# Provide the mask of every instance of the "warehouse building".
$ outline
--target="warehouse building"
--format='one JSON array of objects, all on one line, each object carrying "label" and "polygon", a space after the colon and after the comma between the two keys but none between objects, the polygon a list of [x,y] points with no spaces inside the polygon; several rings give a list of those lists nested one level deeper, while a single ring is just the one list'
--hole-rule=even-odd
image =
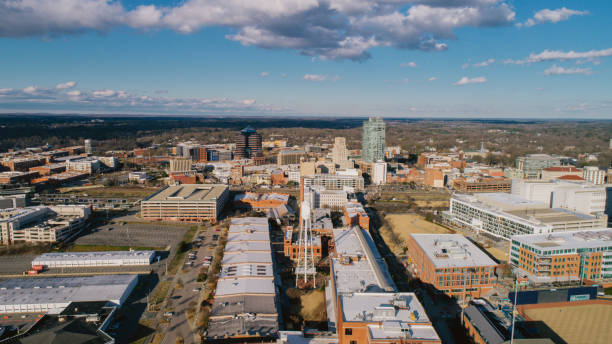
[{"label": "warehouse building", "polygon": [[411,234],[407,245],[410,264],[413,274],[422,281],[451,296],[471,295],[473,297],[480,297],[492,289],[496,283],[495,270],[497,263],[490,258],[475,245],[462,235],[454,234]]},{"label": "warehouse building", "polygon": [[274,340],[277,336],[279,326],[277,305],[279,304],[278,293],[273,266],[273,258],[271,252],[269,226],[267,218],[233,218],[229,230],[228,237],[211,312],[205,342],[210,343],[224,343],[231,341],[243,340],[245,342]]},{"label": "warehouse building", "polygon": [[585,279],[596,280],[612,278],[612,230],[608,229],[565,232],[548,234],[521,235],[512,237],[509,255],[509,263],[516,268],[533,283],[548,283],[558,281],[567,281]]},{"label": "warehouse building", "polygon": [[138,276],[132,275],[97,275],[99,276],[77,277],[29,278],[12,279],[0,282],[0,314],[9,313],[33,313],[46,312],[57,314],[67,307],[72,302],[99,301],[109,301],[119,306],[123,304],[138,283]]},{"label": "warehouse building", "polygon": [[508,240],[514,235],[529,234],[545,234],[554,232],[603,228],[607,222],[607,217],[603,215],[596,216],[558,208],[549,208],[549,204],[529,200],[515,195],[503,193],[474,194],[472,195],[456,194],[451,197],[449,210],[443,213],[443,217],[452,224],[468,228],[472,230]]},{"label": "warehouse building", "polygon": [[32,266],[40,265],[49,268],[74,267],[116,266],[150,265],[153,261],[155,255],[155,251],[107,251],[103,252],[72,252],[44,253],[35,258],[32,262]]},{"label": "warehouse building", "polygon": [[18,194],[20,195],[0,196],[0,209],[2,209],[24,207],[26,206],[26,195],[24,194]]},{"label": "warehouse building", "polygon": [[215,222],[222,211],[229,198],[229,191],[227,185],[217,184],[184,184],[176,186],[169,186],[155,193],[141,202],[141,216],[146,219],[169,221],[194,222],[210,221]]}]

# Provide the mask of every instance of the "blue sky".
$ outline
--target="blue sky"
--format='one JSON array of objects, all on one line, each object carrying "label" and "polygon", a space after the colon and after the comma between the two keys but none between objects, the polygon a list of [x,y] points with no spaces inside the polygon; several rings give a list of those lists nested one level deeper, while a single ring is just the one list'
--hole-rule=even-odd
[{"label": "blue sky", "polygon": [[353,0],[292,0],[278,1],[216,0],[154,1],[61,0],[18,0],[0,5],[0,112],[59,112],[224,115],[297,115],[364,116],[372,113],[390,117],[481,117],[612,118],[612,38],[612,3],[605,1],[404,0],[395,1]]}]

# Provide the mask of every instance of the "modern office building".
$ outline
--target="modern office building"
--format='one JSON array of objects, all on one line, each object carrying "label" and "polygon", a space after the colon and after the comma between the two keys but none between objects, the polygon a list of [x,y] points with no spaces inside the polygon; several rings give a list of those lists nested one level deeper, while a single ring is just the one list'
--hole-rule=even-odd
[{"label": "modern office building", "polygon": [[141,214],[142,218],[154,220],[192,222],[212,221],[215,222],[229,199],[229,191],[227,185],[217,184],[184,184],[176,186],[169,186],[153,194],[141,202]]},{"label": "modern office building", "polygon": [[564,232],[548,234],[516,235],[512,237],[509,253],[509,262],[513,267],[517,268],[534,283],[548,283],[558,281],[565,281],[585,279],[595,280],[612,278],[612,229],[607,229]]},{"label": "modern office building", "polygon": [[498,264],[465,237],[458,234],[411,234],[407,245],[410,264],[413,274],[422,281],[451,296],[458,296],[469,295],[473,297],[480,297],[492,289],[496,282],[495,269]]},{"label": "modern office building", "polygon": [[0,242],[5,245],[13,244],[18,242],[41,243],[55,243],[62,242],[80,233],[91,213],[91,207],[83,205],[59,205],[48,207],[44,206],[17,208],[11,208],[0,211]]},{"label": "modern office building", "polygon": [[80,158],[71,158],[66,161],[66,171],[73,171],[82,172],[90,174],[94,174],[100,171],[101,167],[101,163],[100,160],[94,157],[84,157]]},{"label": "modern office building", "polygon": [[363,177],[358,175],[354,176],[350,175],[342,175],[322,174],[317,175],[309,176],[303,176],[302,179],[303,186],[306,187],[312,186],[323,187],[329,190],[345,190],[348,188],[355,191],[364,189],[364,181]]},{"label": "modern office building", "polygon": [[473,195],[457,194],[453,195],[450,200],[450,210],[443,213],[443,217],[452,224],[468,228],[478,232],[509,240],[513,235],[530,234],[545,234],[562,231],[571,231],[587,229],[593,229],[605,227],[607,220],[606,215],[596,216],[575,212],[560,208],[550,208],[548,204],[528,200],[511,194],[501,193],[482,193]]},{"label": "modern office building", "polygon": [[277,156],[277,163],[279,166],[286,165],[300,164],[301,160],[306,156],[306,152],[303,150],[281,150]]},{"label": "modern office building", "polygon": [[242,129],[235,139],[236,148],[234,152],[234,158],[239,159],[259,157],[263,156],[262,139],[261,135],[257,133],[255,129],[250,126],[245,127],[247,128]]},{"label": "modern office building", "polygon": [[514,180],[512,183],[512,194],[526,199],[532,201],[542,202],[553,208],[561,208],[583,213],[598,215],[604,214],[607,199],[606,194],[606,187],[602,185],[594,185],[588,182],[580,181],[550,180],[551,181],[528,180]]},{"label": "modern office building", "polygon": [[211,310],[205,342],[210,343],[219,343],[236,342],[240,340],[247,342],[269,341],[276,338],[279,327],[279,315],[277,309],[279,302],[271,251],[268,218],[249,217],[232,219],[229,230],[228,238]]},{"label": "modern office building", "polygon": [[361,159],[362,161],[371,163],[380,160],[384,161],[385,153],[385,124],[381,117],[370,117],[368,120],[363,122],[362,150],[361,155]]},{"label": "modern office building", "polygon": [[92,148],[92,140],[90,139],[85,139],[84,141],[84,145],[85,153],[90,154],[92,154],[93,153]]},{"label": "modern office building", "polygon": [[352,168],[353,163],[348,159],[349,153],[346,144],[346,139],[343,137],[336,137],[334,141],[334,145],[331,152],[332,158],[332,162],[339,167],[343,169],[348,168]]},{"label": "modern office building", "polygon": [[530,154],[525,156],[516,158],[515,167],[522,175],[522,179],[540,179],[542,170],[554,166],[564,166],[568,165],[568,160],[564,157],[554,155],[542,154]]}]

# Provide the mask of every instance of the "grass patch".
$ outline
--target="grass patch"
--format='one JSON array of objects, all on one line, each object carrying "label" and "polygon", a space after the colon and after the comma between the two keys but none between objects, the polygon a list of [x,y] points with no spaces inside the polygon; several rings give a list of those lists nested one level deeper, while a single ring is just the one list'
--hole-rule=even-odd
[{"label": "grass patch", "polygon": [[73,245],[65,249],[66,252],[86,252],[109,251],[129,251],[130,249],[139,251],[144,250],[149,250],[160,251],[165,249],[162,247],[155,247],[133,246],[118,246],[96,245]]},{"label": "grass patch", "polygon": [[195,235],[198,231],[198,226],[192,226],[185,234],[183,240],[179,243],[177,247],[177,251],[173,259],[169,265],[168,270],[169,274],[175,274],[182,263],[184,259],[186,253],[188,252],[192,242]]},{"label": "grass patch", "polygon": [[43,253],[50,252],[54,251],[57,248],[53,245],[45,244],[26,244],[19,243],[17,244],[5,246],[0,248],[0,256],[13,255],[23,255],[30,254],[35,255]]},{"label": "grass patch", "polygon": [[171,285],[171,281],[164,281],[160,282],[153,295],[150,301],[151,305],[156,305],[162,302],[166,296]]}]

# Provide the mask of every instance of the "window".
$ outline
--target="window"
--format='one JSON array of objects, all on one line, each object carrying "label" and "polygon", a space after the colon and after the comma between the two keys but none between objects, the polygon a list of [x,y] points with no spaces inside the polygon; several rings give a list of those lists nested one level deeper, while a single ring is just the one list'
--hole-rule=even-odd
[{"label": "window", "polygon": [[355,344],[359,343],[355,340],[353,340],[349,342],[351,343],[349,344]]},{"label": "window", "polygon": [[349,335],[348,336],[352,335],[352,328],[346,328],[345,331],[345,335]]}]

